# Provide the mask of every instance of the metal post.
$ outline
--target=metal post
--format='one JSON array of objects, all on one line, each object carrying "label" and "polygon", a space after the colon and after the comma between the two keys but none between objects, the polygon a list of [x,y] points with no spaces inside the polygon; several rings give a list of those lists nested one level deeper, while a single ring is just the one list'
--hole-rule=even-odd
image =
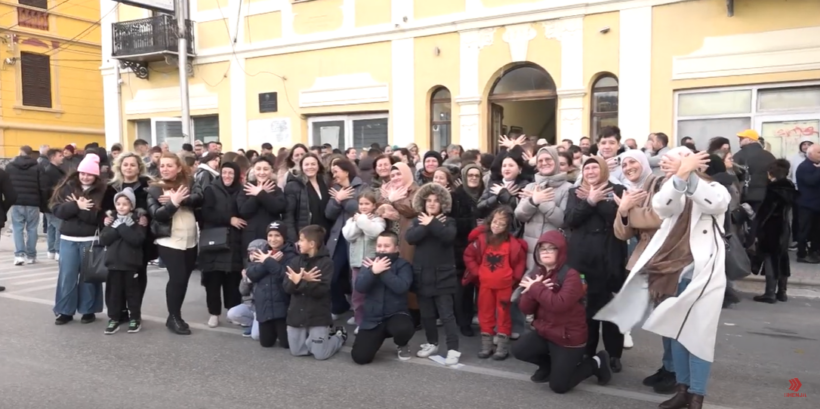
[{"label": "metal post", "polygon": [[183,139],[185,143],[193,143],[190,131],[191,122],[190,117],[187,64],[188,60],[187,52],[186,21],[186,0],[175,0],[175,14],[178,25],[178,61],[180,97],[181,99],[181,115]]}]

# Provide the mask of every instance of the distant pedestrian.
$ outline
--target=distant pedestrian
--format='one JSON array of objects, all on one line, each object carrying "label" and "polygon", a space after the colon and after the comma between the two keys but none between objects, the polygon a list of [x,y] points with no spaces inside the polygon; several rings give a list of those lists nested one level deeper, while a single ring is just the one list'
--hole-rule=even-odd
[{"label": "distant pedestrian", "polygon": [[36,246],[38,235],[37,227],[39,226],[41,210],[45,209],[48,198],[45,195],[45,181],[42,167],[37,164],[37,160],[33,156],[33,150],[28,146],[22,146],[18,155],[7,165],[6,170],[11,183],[18,195],[18,199],[11,212],[15,250],[14,266],[36,263]]},{"label": "distant pedestrian", "polygon": [[[0,231],[5,225],[7,212],[17,200],[17,195],[10,181],[8,174],[2,169],[0,169]],[[0,291],[4,291],[6,287],[0,286]]]}]

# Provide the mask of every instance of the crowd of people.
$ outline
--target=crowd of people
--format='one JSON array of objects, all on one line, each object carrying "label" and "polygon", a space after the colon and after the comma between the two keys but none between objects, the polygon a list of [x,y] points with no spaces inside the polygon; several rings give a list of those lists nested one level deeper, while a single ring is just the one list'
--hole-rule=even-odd
[{"label": "crowd of people", "polygon": [[[752,129],[738,133],[741,150],[733,155],[728,138],[713,138],[708,149],[699,152],[689,140],[672,149],[665,133],[652,133],[643,149],[622,140],[618,127],[605,127],[594,144],[589,138],[552,145],[520,135],[501,138],[495,155],[450,145],[446,150],[421,152],[417,145],[339,149],[299,144],[276,151],[266,142],[259,151],[222,152],[219,142],[186,144],[179,153],[137,139],[130,153],[117,144],[108,151],[96,145],[45,150],[40,158],[27,146],[0,174],[3,216],[11,209],[17,266],[36,262],[36,242],[40,211],[45,214],[49,258],[59,260],[59,275],[53,310],[57,326],[70,323],[78,313],[82,323],[90,323],[108,306],[107,334],[139,332],[149,262],[166,267],[167,329],[183,336],[192,332],[180,313],[193,271],[200,270],[211,327],[220,326],[223,315],[266,348],[278,344],[296,356],[311,355],[320,360],[332,357],[349,338],[342,316],[353,311],[346,323],[355,334],[351,356],[356,364],[370,364],[385,341],[391,337],[400,360],[412,359],[410,342],[416,330],[423,330],[424,342],[415,351],[419,359],[439,355],[446,365],[459,364],[461,337],[481,337],[479,358],[501,360],[511,356],[537,366],[531,379],[563,394],[593,375],[603,385],[622,369],[623,350],[633,347],[630,331],[646,318],[643,328],[662,337],[662,367],[643,381],[658,393],[676,394],[659,408],[701,408],[714,356],[719,311],[737,301],[727,276],[727,238],[737,234],[766,278],[765,292],[754,300],[771,303],[787,300],[788,250],[796,240],[798,261],[816,264],[820,213],[820,146],[805,141],[793,161],[773,158]],[[107,285],[81,281],[82,255],[97,242],[106,246]],[[439,342],[439,325],[444,329],[444,343]]]}]

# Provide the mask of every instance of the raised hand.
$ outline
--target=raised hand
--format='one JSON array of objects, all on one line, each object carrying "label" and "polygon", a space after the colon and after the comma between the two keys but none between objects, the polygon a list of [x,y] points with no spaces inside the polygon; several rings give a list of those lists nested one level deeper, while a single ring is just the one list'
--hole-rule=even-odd
[{"label": "raised hand", "polygon": [[494,195],[498,195],[504,187],[503,185],[499,184],[495,184],[491,187],[490,192]]},{"label": "raised hand", "polygon": [[547,202],[555,202],[555,194],[553,188],[548,187],[544,188],[537,186],[535,190],[532,194],[532,198],[533,202],[537,204],[541,204]]},{"label": "raised hand", "polygon": [[447,218],[444,214],[440,214],[435,217],[435,219],[436,219],[443,224],[446,222]]},{"label": "raised hand", "polygon": [[262,188],[261,189],[268,193],[269,193],[273,192],[276,186],[275,181],[271,180],[267,180],[269,181],[264,182],[258,185]]},{"label": "raised hand", "polygon": [[587,200],[591,203],[596,204],[605,198],[608,194],[612,192],[612,188],[607,187],[603,186],[599,188],[593,188],[589,193]]},{"label": "raised hand", "polygon": [[582,200],[586,200],[587,199],[589,195],[589,191],[583,187],[579,187],[576,191],[576,197],[577,197]]},{"label": "raised hand", "polygon": [[171,193],[170,198],[171,202],[176,206],[180,206],[181,203],[190,196],[188,186],[182,186],[175,190]]},{"label": "raised hand", "polygon": [[393,188],[390,189],[387,197],[388,201],[392,203],[401,200],[405,199],[407,196],[407,187],[402,187],[397,189]]},{"label": "raised hand", "polygon": [[681,164],[676,174],[683,179],[687,179],[690,173],[698,170],[707,168],[710,161],[708,152],[704,151],[699,151],[701,152],[694,153],[681,157]]},{"label": "raised hand", "polygon": [[373,259],[368,258],[364,258],[362,261],[362,266],[365,267],[370,267],[373,265],[374,261]]},{"label": "raised hand", "polygon": [[310,270],[310,271],[302,273],[302,277],[305,281],[310,282],[316,282],[320,281],[320,277],[321,273],[319,269],[315,267]]},{"label": "raised hand", "polygon": [[338,202],[340,203],[345,200],[348,199],[352,198],[354,193],[354,189],[351,187],[345,187],[340,190],[335,194],[334,199]]},{"label": "raised hand", "polygon": [[271,257],[269,253],[260,251],[261,250],[257,250],[250,256],[257,262],[264,262],[267,258]]},{"label": "raised hand", "polygon": [[381,257],[383,258],[378,258],[373,262],[372,266],[372,270],[374,274],[378,275],[390,269],[391,261],[385,257]]},{"label": "raised hand", "polygon": [[660,167],[662,171],[666,174],[677,174],[681,166],[681,158],[676,155],[665,155],[660,162]]},{"label": "raised hand", "polygon": [[79,209],[82,210],[87,210],[91,209],[94,205],[93,201],[85,197],[80,196],[82,197],[80,197],[76,199],[76,203]]},{"label": "raised hand", "polygon": [[254,185],[250,183],[246,183],[244,187],[244,189],[245,193],[249,196],[257,196],[263,190],[261,185]]},{"label": "raised hand", "polygon": [[277,252],[271,256],[274,260],[279,261],[281,261],[283,257],[283,253],[280,251]]},{"label": "raised hand", "polygon": [[426,213],[420,213],[418,217],[419,223],[420,225],[425,226],[429,225],[432,221],[434,217],[430,215],[424,214]]},{"label": "raised hand", "polygon": [[290,279],[294,284],[298,284],[301,280],[304,272],[304,268],[298,273],[296,273],[289,265],[287,268],[287,272],[286,272],[288,279]]},{"label": "raised hand", "polygon": [[531,287],[534,283],[540,282],[544,279],[542,275],[537,275],[535,278],[527,276],[523,278],[519,284],[519,287],[524,288],[523,292],[521,293],[526,293]]}]

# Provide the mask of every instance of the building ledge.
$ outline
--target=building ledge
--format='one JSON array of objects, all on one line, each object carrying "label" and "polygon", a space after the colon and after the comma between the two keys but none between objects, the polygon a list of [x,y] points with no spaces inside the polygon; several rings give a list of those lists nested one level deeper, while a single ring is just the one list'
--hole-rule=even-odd
[{"label": "building ledge", "polygon": [[21,111],[31,111],[49,113],[55,114],[58,118],[59,117],[66,112],[60,108],[49,108],[30,106],[19,105],[15,104],[13,108],[17,113],[21,113]]}]

